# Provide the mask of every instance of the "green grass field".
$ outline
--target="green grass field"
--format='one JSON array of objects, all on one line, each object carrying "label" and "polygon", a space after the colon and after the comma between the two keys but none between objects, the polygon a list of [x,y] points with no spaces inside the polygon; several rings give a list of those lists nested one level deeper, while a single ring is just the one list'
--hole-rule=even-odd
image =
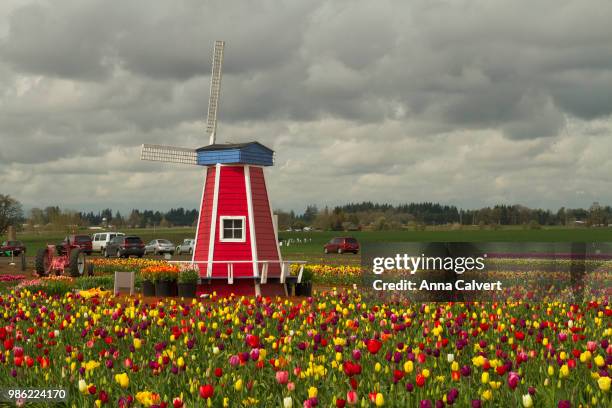
[{"label": "green grass field", "polygon": [[[421,231],[370,231],[340,232],[331,231],[319,232],[280,232],[280,238],[284,240],[293,239],[294,243],[289,246],[282,246],[283,255],[292,259],[302,259],[312,261],[345,261],[351,264],[360,258],[347,255],[337,259],[331,256],[323,256],[322,245],[335,236],[352,236],[358,239],[361,243],[372,242],[459,242],[555,242],[612,242],[612,228],[572,228],[554,227],[535,230],[508,227],[497,230],[483,230],[472,228],[457,230],[445,230],[441,229]],[[165,229],[141,229],[125,230],[124,233],[140,236],[145,243],[156,238],[168,239],[177,244],[186,238],[192,238],[196,231],[192,228],[167,228]],[[32,256],[47,243],[55,243],[61,241],[66,232],[47,232],[33,233],[25,232],[18,235],[18,239],[22,240],[27,247],[28,255]],[[97,231],[88,230],[81,233],[92,234]],[[295,242],[298,238],[305,242],[299,243]]]}]

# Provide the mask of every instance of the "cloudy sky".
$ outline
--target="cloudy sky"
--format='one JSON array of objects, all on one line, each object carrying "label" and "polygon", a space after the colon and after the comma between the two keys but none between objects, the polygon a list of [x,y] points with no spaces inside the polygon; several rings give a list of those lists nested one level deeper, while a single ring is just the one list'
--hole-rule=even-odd
[{"label": "cloudy sky", "polygon": [[470,208],[503,202],[548,208],[588,206],[594,201],[612,204],[612,3],[608,0],[554,0],[276,1],[215,1],[1,0],[0,5],[0,191],[20,199],[26,207],[53,205],[76,209],[195,207],[201,193],[202,169],[195,167],[139,161],[139,149],[142,142],[197,147],[207,144],[205,124],[213,40],[226,40],[218,135],[219,142],[259,141],[276,150],[276,166],[265,170],[274,207],[301,211],[309,202],[321,205],[366,200],[385,202],[438,201]]}]

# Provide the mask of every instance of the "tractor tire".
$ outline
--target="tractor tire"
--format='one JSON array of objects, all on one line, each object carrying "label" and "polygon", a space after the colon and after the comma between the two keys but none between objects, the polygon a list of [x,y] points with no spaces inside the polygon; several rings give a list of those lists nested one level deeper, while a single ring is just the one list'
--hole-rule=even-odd
[{"label": "tractor tire", "polygon": [[122,256],[121,253],[119,249],[117,249],[116,253],[116,257],[119,258],[123,257]]},{"label": "tractor tire", "polygon": [[78,248],[75,248],[70,251],[70,261],[67,269],[71,277],[79,277],[84,275],[86,267],[85,257],[85,253]]},{"label": "tractor tire", "polygon": [[36,273],[40,276],[47,276],[49,272],[49,261],[47,253],[47,249],[40,249],[37,253],[35,261],[35,267]]},{"label": "tractor tire", "polygon": [[87,263],[86,268],[88,277],[89,276],[94,276],[94,264],[92,263]]},{"label": "tractor tire", "polygon": [[109,258],[109,255],[105,247],[102,251],[102,254],[104,258]]}]

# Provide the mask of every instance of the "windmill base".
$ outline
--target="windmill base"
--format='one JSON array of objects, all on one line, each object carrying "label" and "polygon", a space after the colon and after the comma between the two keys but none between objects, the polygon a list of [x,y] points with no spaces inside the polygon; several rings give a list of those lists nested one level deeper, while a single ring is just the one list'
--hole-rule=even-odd
[{"label": "windmill base", "polygon": [[278,282],[269,282],[265,284],[260,284],[252,280],[235,280],[233,284],[228,284],[226,280],[211,280],[197,285],[196,294],[198,298],[204,294],[212,295],[215,291],[217,296],[226,297],[231,295],[242,296],[257,296],[257,285],[261,296],[287,296],[287,293],[285,284]]}]

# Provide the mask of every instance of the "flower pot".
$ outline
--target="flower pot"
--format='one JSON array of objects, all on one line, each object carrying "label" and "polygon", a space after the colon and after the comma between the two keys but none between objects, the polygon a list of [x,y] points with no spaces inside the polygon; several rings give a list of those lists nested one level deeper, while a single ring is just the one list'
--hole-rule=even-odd
[{"label": "flower pot", "polygon": [[304,282],[300,283],[297,283],[295,287],[295,295],[298,296],[311,296],[312,294],[312,282]]},{"label": "flower pot", "polygon": [[178,283],[178,295],[179,297],[190,298],[195,298],[196,296],[196,284],[194,283]]},{"label": "flower pot", "polygon": [[158,297],[168,297],[175,296],[176,282],[172,281],[160,281],[155,283],[155,296]]},{"label": "flower pot", "polygon": [[145,296],[155,296],[156,292],[155,291],[155,285],[153,282],[144,280],[143,282],[142,280],[142,295]]}]

